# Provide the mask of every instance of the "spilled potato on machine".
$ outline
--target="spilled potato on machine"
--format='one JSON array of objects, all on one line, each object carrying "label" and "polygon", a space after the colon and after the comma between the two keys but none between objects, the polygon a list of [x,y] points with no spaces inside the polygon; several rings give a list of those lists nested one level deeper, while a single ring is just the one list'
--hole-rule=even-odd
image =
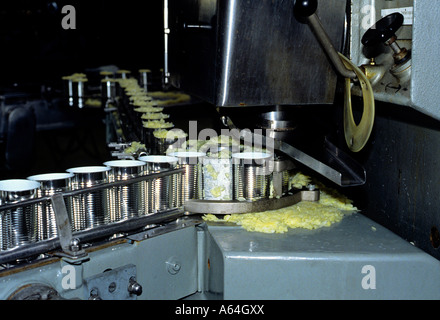
[{"label": "spilled potato on machine", "polygon": [[[319,183],[320,196],[320,200],[316,202],[302,201],[294,205],[279,209],[252,213],[225,215],[222,219],[212,214],[207,214],[203,216],[204,221],[221,222],[229,222],[234,223],[251,232],[274,233],[286,233],[289,229],[300,228],[312,230],[323,227],[328,227],[342,220],[346,215],[354,213],[359,210],[353,205],[351,200],[340,194],[335,190],[326,187]],[[291,185],[297,188],[306,186],[312,179],[298,172],[290,181]]]}]

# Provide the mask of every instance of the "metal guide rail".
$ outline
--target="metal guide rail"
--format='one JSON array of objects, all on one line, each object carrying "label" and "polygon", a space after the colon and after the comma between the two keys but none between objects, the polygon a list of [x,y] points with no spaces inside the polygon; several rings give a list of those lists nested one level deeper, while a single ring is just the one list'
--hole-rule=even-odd
[{"label": "metal guide rail", "polygon": [[293,194],[284,196],[279,198],[262,199],[257,201],[240,201],[236,200],[232,201],[212,200],[203,200],[191,199],[185,202],[184,209],[185,207],[186,214],[198,214],[209,213],[217,215],[234,214],[246,213],[263,212],[269,210],[274,210],[293,205],[301,201],[318,201],[320,195],[319,190],[315,189],[316,190],[301,190]]},{"label": "metal guide rail", "polygon": [[72,226],[64,200],[67,198],[112,188],[130,185],[143,181],[147,181],[176,174],[180,174],[184,171],[183,167],[156,173],[152,173],[125,180],[121,180],[102,184],[76,190],[57,192],[50,196],[43,196],[14,203],[0,206],[0,215],[4,212],[22,207],[35,205],[50,201],[53,207],[58,234],[55,238],[41,240],[34,242],[24,244],[0,252],[0,264],[4,264],[15,261],[30,258],[35,258],[36,256],[61,249],[60,253],[56,251],[53,255],[64,256],[74,260],[82,257],[86,254],[81,248],[81,243],[83,243],[112,236],[116,234],[122,234],[132,232],[143,228],[147,226],[165,222],[170,220],[174,220],[183,215],[184,212],[182,207],[172,208],[153,213],[147,213],[143,216],[134,217],[93,227],[89,229],[72,232]]}]

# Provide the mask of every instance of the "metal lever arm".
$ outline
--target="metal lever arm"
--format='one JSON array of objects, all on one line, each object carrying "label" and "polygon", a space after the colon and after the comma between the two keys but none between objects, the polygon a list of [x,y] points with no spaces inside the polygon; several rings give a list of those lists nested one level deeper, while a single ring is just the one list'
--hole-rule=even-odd
[{"label": "metal lever arm", "polygon": [[321,46],[328,56],[339,75],[345,78],[353,79],[357,78],[356,74],[351,70],[347,69],[341,60],[338,52],[334,47],[331,41],[323,27],[319,18],[316,14],[316,10],[318,6],[317,0],[296,0],[294,7],[294,13],[298,20],[305,20],[311,29]]},{"label": "metal lever arm", "polygon": [[223,117],[223,123],[231,129],[238,129],[236,130],[231,130],[231,136],[239,140],[253,141],[255,147],[268,147],[266,142],[272,141],[272,148],[281,152],[318,173],[342,187],[364,185],[366,178],[365,169],[359,164],[333,145],[326,139],[324,143],[324,150],[326,154],[325,159],[320,160],[316,159],[287,143],[280,140],[270,138],[268,141],[265,136],[237,128],[229,117]]}]

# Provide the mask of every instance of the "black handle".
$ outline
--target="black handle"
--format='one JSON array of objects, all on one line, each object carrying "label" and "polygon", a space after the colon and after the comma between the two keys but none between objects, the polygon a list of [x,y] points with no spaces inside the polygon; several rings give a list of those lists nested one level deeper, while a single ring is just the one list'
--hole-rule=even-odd
[{"label": "black handle", "polygon": [[294,7],[294,10],[295,16],[299,17],[306,18],[312,15],[316,12],[318,5],[318,4],[317,0],[296,0]]},{"label": "black handle", "polygon": [[386,16],[378,21],[376,24],[369,28],[362,37],[361,41],[364,46],[374,46],[381,43],[384,43],[394,36],[396,31],[403,25],[404,20],[404,16],[401,14],[396,12]]}]

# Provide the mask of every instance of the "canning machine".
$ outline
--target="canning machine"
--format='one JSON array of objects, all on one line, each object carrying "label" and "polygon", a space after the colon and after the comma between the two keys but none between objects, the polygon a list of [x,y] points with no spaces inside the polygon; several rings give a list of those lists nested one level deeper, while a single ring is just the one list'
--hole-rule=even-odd
[{"label": "canning machine", "polygon": [[[378,152],[373,145],[382,138],[374,131],[375,126],[384,129],[383,116],[377,106],[384,102],[425,115],[436,122],[440,117],[436,103],[440,97],[434,86],[437,75],[431,70],[440,40],[426,32],[426,28],[438,25],[439,5],[434,1],[415,0],[363,1],[329,0],[324,1],[164,0],[164,47],[163,91],[151,91],[148,85],[149,70],[142,69],[133,77],[128,69],[101,73],[101,106],[105,114],[107,141],[114,159],[99,166],[73,167],[62,173],[50,173],[0,181],[0,299],[107,299],[111,300],[204,299],[440,299],[440,265],[438,253],[438,230],[432,226],[429,240],[435,249],[427,249],[417,229],[413,238],[367,216],[370,208],[346,216],[330,226],[314,229],[294,228],[282,233],[252,232],[231,222],[204,220],[205,213],[220,217],[275,210],[303,202],[319,202],[321,192],[315,183],[293,188],[288,179],[292,172],[303,171],[341,191],[372,189],[369,170],[374,171],[373,182],[392,173],[378,172],[384,167],[362,159]],[[193,104],[216,110],[218,128],[202,127],[195,119],[182,129],[168,108],[186,110]],[[70,108],[85,108],[87,74],[76,74],[63,78]],[[419,219],[435,226],[438,217],[431,210],[437,200],[430,197],[430,206],[423,217],[396,218],[401,224],[420,226]],[[387,201],[394,203],[393,193],[385,190],[368,193],[390,197]],[[419,184],[402,180],[399,184],[399,191]],[[412,174],[400,170],[399,179]]]}]

